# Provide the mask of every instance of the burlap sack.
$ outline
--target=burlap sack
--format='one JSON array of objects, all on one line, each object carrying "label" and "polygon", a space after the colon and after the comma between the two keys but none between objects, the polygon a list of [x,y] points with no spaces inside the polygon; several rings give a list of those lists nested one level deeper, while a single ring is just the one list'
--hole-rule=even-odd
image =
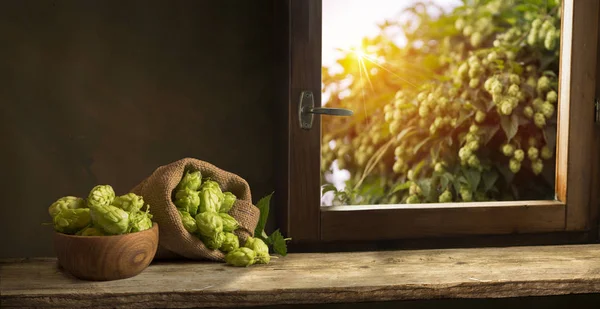
[{"label": "burlap sack", "polygon": [[155,259],[165,259],[181,257],[198,260],[207,259],[217,261],[224,261],[224,255],[221,251],[208,249],[196,236],[191,234],[184,228],[176,207],[172,201],[172,192],[184,175],[186,168],[199,170],[203,178],[208,177],[219,183],[223,192],[230,191],[238,198],[229,214],[237,220],[241,227],[234,232],[239,238],[241,243],[245,242],[246,238],[253,235],[258,222],[260,210],[252,204],[250,188],[246,181],[238,175],[225,171],[209,163],[194,158],[185,158],[159,167],[147,178],[130,191],[136,194],[141,195],[146,203],[150,205],[150,212],[153,216],[153,221],[157,222],[160,228],[159,239],[159,247]]}]

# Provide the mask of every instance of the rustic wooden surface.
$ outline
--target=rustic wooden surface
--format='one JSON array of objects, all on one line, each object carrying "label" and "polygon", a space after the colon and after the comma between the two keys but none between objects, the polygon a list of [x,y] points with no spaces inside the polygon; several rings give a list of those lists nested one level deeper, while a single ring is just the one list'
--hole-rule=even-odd
[{"label": "rustic wooden surface", "polygon": [[112,282],[91,282],[79,281],[57,269],[55,259],[19,260],[4,260],[0,265],[0,308],[22,307],[101,308],[152,308],[231,307],[288,304],[334,303],[451,298],[491,298],[600,293],[600,245],[573,245],[568,246],[511,247],[507,248],[394,251],[323,254],[291,254],[284,258],[273,259],[271,264],[244,268],[235,268],[216,263],[183,262],[154,264],[136,277]]}]

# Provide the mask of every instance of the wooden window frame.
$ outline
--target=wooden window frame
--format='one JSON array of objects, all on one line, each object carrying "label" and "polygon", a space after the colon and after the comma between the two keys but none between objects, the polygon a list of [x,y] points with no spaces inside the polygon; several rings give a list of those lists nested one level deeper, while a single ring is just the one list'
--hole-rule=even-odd
[{"label": "wooden window frame", "polygon": [[585,242],[597,235],[598,199],[592,185],[598,186],[598,160],[592,160],[596,153],[597,137],[593,116],[596,88],[599,2],[595,0],[563,0],[560,70],[556,172],[556,200],[538,201],[447,203],[405,205],[349,206],[320,207],[320,117],[314,117],[313,130],[304,130],[299,127],[297,110],[301,91],[308,90],[314,93],[316,107],[321,104],[321,0],[282,0],[275,3],[276,20],[275,47],[282,52],[276,58],[277,93],[278,103],[275,110],[278,129],[276,140],[277,149],[276,190],[275,196],[278,227],[293,239],[292,244],[335,242],[386,241],[392,240],[487,235],[523,235],[547,233],[585,232]]}]

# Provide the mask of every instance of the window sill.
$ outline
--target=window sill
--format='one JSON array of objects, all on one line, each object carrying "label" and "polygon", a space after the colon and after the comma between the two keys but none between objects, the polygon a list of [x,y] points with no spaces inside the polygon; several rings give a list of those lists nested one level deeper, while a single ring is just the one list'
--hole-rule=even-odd
[{"label": "window sill", "polygon": [[139,275],[129,279],[106,282],[78,281],[57,268],[55,259],[14,259],[0,261],[0,307],[58,307],[67,308],[102,307],[160,307],[181,308],[259,306],[287,304],[314,304],[452,298],[495,298],[600,293],[600,245],[571,245],[567,246],[552,246],[464,249],[393,251],[346,253],[306,253],[290,254],[284,258],[272,259],[271,264],[242,268],[228,267],[221,263],[199,262],[155,263]]}]

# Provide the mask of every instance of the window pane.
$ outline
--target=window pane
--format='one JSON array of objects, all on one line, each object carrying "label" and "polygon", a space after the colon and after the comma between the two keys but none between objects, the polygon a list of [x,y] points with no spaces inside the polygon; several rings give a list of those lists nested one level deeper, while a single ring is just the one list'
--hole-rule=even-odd
[{"label": "window pane", "polygon": [[407,1],[387,0],[323,0],[322,106],[347,108],[355,111],[352,117],[322,117],[322,205],[387,204],[523,200],[553,200],[555,195],[555,163],[561,2],[557,0],[465,0]]}]

